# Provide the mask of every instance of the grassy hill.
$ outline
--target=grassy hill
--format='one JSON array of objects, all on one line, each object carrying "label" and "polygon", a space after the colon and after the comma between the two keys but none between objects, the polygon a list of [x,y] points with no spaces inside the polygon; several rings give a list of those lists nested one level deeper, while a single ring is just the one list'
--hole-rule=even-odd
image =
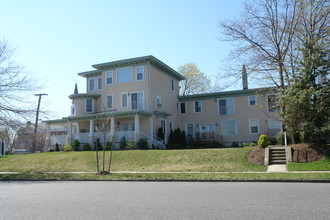
[{"label": "grassy hill", "polygon": [[[165,172],[182,171],[264,171],[268,168],[265,166],[255,165],[248,162],[247,157],[252,148],[246,146],[245,148],[211,149],[185,150],[145,150],[113,151],[113,158],[112,171],[161,171]],[[91,172],[95,171],[96,164],[95,159],[95,152],[91,151],[85,151],[83,152],[59,152],[19,155],[7,155],[0,159],[0,171],[33,172]],[[106,159],[110,156],[107,150]]]}]

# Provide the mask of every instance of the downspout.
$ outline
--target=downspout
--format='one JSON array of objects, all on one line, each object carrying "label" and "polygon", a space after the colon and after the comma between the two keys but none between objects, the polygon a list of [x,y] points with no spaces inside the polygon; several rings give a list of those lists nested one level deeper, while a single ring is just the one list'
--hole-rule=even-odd
[{"label": "downspout", "polygon": [[[152,101],[151,88],[151,78],[150,71],[151,73],[150,68],[150,62],[149,60],[147,61],[148,65],[148,85],[149,101],[149,111],[152,113],[153,113],[152,105]],[[154,134],[155,124],[154,115],[152,114],[152,116],[150,117],[154,118],[152,120],[153,126],[153,130],[151,134],[150,132],[150,137],[151,135],[153,139]],[[150,129],[151,131],[151,128]]]}]

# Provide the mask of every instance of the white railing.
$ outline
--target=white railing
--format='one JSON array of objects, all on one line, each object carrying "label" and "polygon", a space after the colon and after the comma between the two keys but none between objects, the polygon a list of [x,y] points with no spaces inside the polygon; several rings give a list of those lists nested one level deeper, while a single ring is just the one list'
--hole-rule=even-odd
[{"label": "white railing", "polygon": [[166,146],[164,140],[162,140],[155,136],[151,137],[151,136],[145,133],[139,132],[138,134],[139,138],[144,138],[148,140],[146,141],[150,141],[152,145],[154,145],[156,149],[166,149]]},{"label": "white railing", "polygon": [[79,140],[79,142],[83,143],[87,143],[89,142],[89,138],[87,137],[89,137],[89,133],[76,133],[78,134],[73,134],[73,140],[75,139]]},{"label": "white railing", "polygon": [[51,135],[50,138],[50,145],[56,145],[56,143],[63,145],[66,144],[67,139],[67,135],[65,134],[61,135]]}]

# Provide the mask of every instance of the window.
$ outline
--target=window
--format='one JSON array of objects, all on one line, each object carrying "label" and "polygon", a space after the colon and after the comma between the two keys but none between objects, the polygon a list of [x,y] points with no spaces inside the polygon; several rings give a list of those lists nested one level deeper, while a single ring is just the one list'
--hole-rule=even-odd
[{"label": "window", "polygon": [[160,107],[161,107],[161,95],[159,94],[157,94],[157,106]]},{"label": "window", "polygon": [[257,99],[255,95],[251,96],[248,96],[248,98],[249,106],[253,106],[257,104]]},{"label": "window", "polygon": [[282,128],[282,124],[281,121],[273,120],[268,120],[268,121],[269,137],[272,138],[276,137],[279,132],[281,132]]},{"label": "window", "polygon": [[233,120],[223,120],[221,121],[222,129],[222,134],[225,135],[237,135],[237,124],[236,120],[232,119]]},{"label": "window", "polygon": [[132,110],[144,110],[144,97],[143,92],[140,92],[136,93],[132,93],[131,96],[131,102]]},{"label": "window", "polygon": [[123,69],[118,69],[117,72],[117,83],[129,82],[132,81],[132,69],[130,68],[121,68]]},{"label": "window", "polygon": [[127,93],[123,93],[121,96],[121,107],[126,108],[128,107],[128,94]]},{"label": "window", "polygon": [[88,87],[88,91],[94,91],[95,89],[95,80],[96,79],[92,78],[87,81],[89,82],[88,85],[89,83]]},{"label": "window", "polygon": [[268,106],[268,111],[270,112],[279,111],[279,109],[277,101],[277,96],[275,95],[269,95],[267,96]]},{"label": "window", "polygon": [[250,134],[258,134],[259,132],[259,119],[255,118],[257,119],[249,119],[249,126]]},{"label": "window", "polygon": [[171,90],[174,91],[175,90],[174,81],[175,80],[171,79]]},{"label": "window", "polygon": [[142,66],[138,67],[136,67],[136,80],[138,81],[142,81],[144,78],[144,67]]},{"label": "window", "polygon": [[195,101],[194,104],[194,113],[201,113],[202,111],[202,101]]},{"label": "window", "polygon": [[185,114],[186,112],[186,103],[180,103],[180,112],[181,114]]},{"label": "window", "polygon": [[234,113],[234,102],[232,98],[228,98],[226,99],[220,99],[219,102],[219,114],[222,115],[233,115]]},{"label": "window", "polygon": [[113,84],[113,71],[110,71],[106,72],[106,84],[109,85]]},{"label": "window", "polygon": [[166,136],[166,121],[165,120],[161,120],[161,127],[164,135]]},{"label": "window", "polygon": [[189,137],[194,137],[194,124],[192,123],[187,123],[186,126],[186,136]]},{"label": "window", "polygon": [[71,107],[71,116],[74,116],[75,114],[75,106],[73,104]]},{"label": "window", "polygon": [[98,132],[99,130],[99,124],[94,124],[94,132]]},{"label": "window", "polygon": [[107,98],[107,109],[112,109],[113,107],[113,96],[112,95],[108,95]]},{"label": "window", "polygon": [[100,90],[102,89],[102,78],[100,77],[98,78],[97,79],[97,89]]},{"label": "window", "polygon": [[86,107],[85,105],[86,108],[85,109],[86,113],[92,113],[93,111],[93,101],[94,100],[88,99],[86,101]]}]

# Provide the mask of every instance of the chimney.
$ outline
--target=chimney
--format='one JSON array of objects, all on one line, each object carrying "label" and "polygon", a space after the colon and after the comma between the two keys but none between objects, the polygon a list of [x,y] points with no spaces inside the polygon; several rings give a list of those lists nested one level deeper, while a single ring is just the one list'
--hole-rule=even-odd
[{"label": "chimney", "polygon": [[249,89],[248,88],[248,83],[247,76],[246,67],[244,64],[242,67],[242,76],[243,90]]}]

